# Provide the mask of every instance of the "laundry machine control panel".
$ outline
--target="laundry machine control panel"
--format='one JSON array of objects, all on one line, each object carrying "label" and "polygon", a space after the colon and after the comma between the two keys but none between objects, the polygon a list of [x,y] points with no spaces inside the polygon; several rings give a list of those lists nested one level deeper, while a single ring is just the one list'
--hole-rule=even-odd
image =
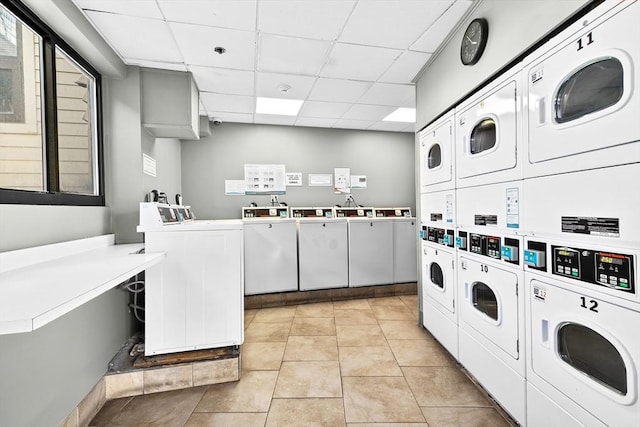
[{"label": "laundry machine control panel", "polygon": [[519,263],[519,257],[520,241],[514,238],[485,235],[460,231],[456,240],[456,245],[458,249],[495,259],[501,259],[507,262],[518,265]]},{"label": "laundry machine control panel", "polygon": [[569,278],[626,292],[635,293],[635,287],[633,269],[633,256],[624,254],[603,251],[552,245],[552,274]]},{"label": "laundry machine control panel", "polygon": [[454,230],[450,229],[446,229],[431,227],[422,226],[421,236],[423,240],[426,240],[430,242],[439,244],[453,248],[454,246]]}]

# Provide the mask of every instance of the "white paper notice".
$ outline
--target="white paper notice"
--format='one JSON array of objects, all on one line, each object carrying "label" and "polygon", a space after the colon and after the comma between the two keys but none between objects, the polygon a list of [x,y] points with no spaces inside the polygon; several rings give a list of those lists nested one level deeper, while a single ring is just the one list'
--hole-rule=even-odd
[{"label": "white paper notice", "polygon": [[331,174],[325,173],[309,173],[309,187],[331,187]]},{"label": "white paper notice", "polygon": [[351,189],[366,189],[367,187],[367,177],[364,175],[351,175]]},{"label": "white paper notice", "polygon": [[245,180],[225,180],[225,195],[245,195]]},{"label": "white paper notice", "polygon": [[302,186],[302,173],[286,173],[286,186]]},{"label": "white paper notice", "polygon": [[351,185],[350,168],[334,168],[334,194],[350,194]]},{"label": "white paper notice", "polygon": [[506,191],[506,201],[507,223],[507,228],[519,228],[519,188],[508,188]]},{"label": "white paper notice", "polygon": [[285,165],[272,165],[250,164],[245,164],[245,194],[251,195],[260,194],[285,194]]}]

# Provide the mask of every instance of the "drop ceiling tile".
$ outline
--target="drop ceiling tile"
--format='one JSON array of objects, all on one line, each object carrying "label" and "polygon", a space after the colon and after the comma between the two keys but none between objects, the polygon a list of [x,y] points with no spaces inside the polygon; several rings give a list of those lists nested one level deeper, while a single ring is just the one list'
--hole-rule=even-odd
[{"label": "drop ceiling tile", "polygon": [[419,72],[429,59],[431,55],[430,53],[405,51],[385,72],[379,79],[380,82],[397,83],[409,83]]},{"label": "drop ceiling tile", "polygon": [[159,20],[127,16],[100,12],[86,11],[86,15],[115,51],[119,53],[122,58],[133,58],[164,62],[182,62],[182,57],[166,23]]},{"label": "drop ceiling tile", "polygon": [[197,66],[192,65],[187,68],[192,72],[197,85],[200,91],[213,92],[221,94],[228,94],[254,96],[254,72],[242,70],[233,70],[220,68]]},{"label": "drop ceiling tile", "polygon": [[406,123],[392,122],[387,122],[381,121],[375,123],[367,129],[371,130],[386,131],[399,132],[403,132],[407,127]]},{"label": "drop ceiling tile", "polygon": [[162,21],[163,17],[156,3],[152,1],[144,0],[129,0],[125,1],[103,0],[72,0],[79,8],[94,11],[100,11],[125,15],[140,17],[158,19]]},{"label": "drop ceiling tile", "polygon": [[428,52],[432,53],[436,51],[449,33],[461,19],[471,5],[473,1],[460,0],[455,3],[427,29],[425,33],[414,43],[409,48],[414,51]]},{"label": "drop ceiling tile", "polygon": [[309,75],[314,76],[318,74],[327,57],[331,44],[327,41],[314,40],[272,35],[261,33],[259,44],[260,56],[258,59],[259,70],[262,71]]},{"label": "drop ceiling tile", "polygon": [[319,78],[313,88],[308,98],[310,100],[318,101],[341,102],[353,103],[363,95],[373,83],[367,82],[335,79]]},{"label": "drop ceiling tile", "polygon": [[213,112],[208,114],[208,116],[212,122],[215,118],[216,119],[222,120],[222,125],[226,122],[247,123],[253,123],[253,114],[241,113],[222,112],[218,111]]},{"label": "drop ceiling tile", "polygon": [[376,122],[374,121],[353,120],[347,119],[340,119],[332,126],[333,128],[356,129],[364,130],[368,128]]},{"label": "drop ceiling tile", "polygon": [[293,126],[296,120],[297,116],[268,115],[270,114],[254,114],[254,123],[265,124],[280,125],[284,125]]},{"label": "drop ceiling tile", "polygon": [[402,51],[392,49],[336,43],[331,52],[329,59],[320,74],[323,77],[328,77],[369,81],[376,81],[383,73],[396,59]]},{"label": "drop ceiling tile", "polygon": [[455,0],[432,0],[427,2],[423,0],[378,0],[374,1],[359,1],[342,33],[339,40],[345,42],[402,49],[408,48],[422,33],[432,23],[452,4]]},{"label": "drop ceiling tile", "polygon": [[333,118],[318,118],[302,117],[298,117],[295,123],[296,126],[315,127],[319,127],[328,128],[332,127],[337,120]]},{"label": "drop ceiling tile", "polygon": [[255,31],[256,15],[256,0],[228,1],[230,0],[157,0],[164,15],[167,21],[189,23],[251,31]]},{"label": "drop ceiling tile", "polygon": [[405,85],[385,83],[374,83],[370,89],[358,100],[358,104],[367,104],[415,108],[415,85]]},{"label": "drop ceiling tile", "polygon": [[408,132],[415,133],[416,129],[415,128],[415,124],[411,123],[413,124],[409,124],[403,131],[404,132]]},{"label": "drop ceiling tile", "polygon": [[334,40],[338,37],[356,2],[351,0],[296,1],[285,0],[261,1],[259,13],[258,27],[261,32],[297,37],[325,40]]},{"label": "drop ceiling tile", "polygon": [[395,107],[372,105],[354,104],[342,117],[343,119],[358,120],[363,120],[376,121],[381,120],[396,109]]},{"label": "drop ceiling tile", "polygon": [[[257,72],[256,95],[262,97],[282,98],[293,99],[306,99],[314,84],[316,77],[288,74]],[[286,93],[282,93],[278,88],[282,85],[287,85],[291,87]]]},{"label": "drop ceiling tile", "polygon": [[218,94],[207,92],[201,92],[200,96],[207,111],[215,111],[253,114],[255,110],[255,98],[247,96]]},{"label": "drop ceiling tile", "polygon": [[149,68],[169,70],[178,71],[188,71],[186,66],[181,62],[175,62],[177,63],[170,62],[166,62],[152,61],[135,58],[131,58],[125,57],[124,60],[127,64],[132,65]]},{"label": "drop ceiling tile", "polygon": [[351,104],[345,103],[310,101],[306,101],[303,106],[299,114],[300,117],[321,118],[330,118],[334,120],[340,118],[351,106]]},{"label": "drop ceiling tile", "polygon": [[[255,44],[255,33],[231,29],[176,23],[169,23],[185,61],[189,65],[197,65],[246,70],[254,70]],[[227,51],[223,54],[214,53],[214,47],[218,46],[224,47]]]}]

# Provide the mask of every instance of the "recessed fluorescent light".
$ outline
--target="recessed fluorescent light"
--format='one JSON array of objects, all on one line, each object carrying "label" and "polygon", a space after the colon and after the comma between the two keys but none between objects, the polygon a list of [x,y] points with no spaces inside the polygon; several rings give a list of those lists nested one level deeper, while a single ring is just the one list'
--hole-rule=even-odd
[{"label": "recessed fluorescent light", "polygon": [[303,103],[303,100],[297,100],[274,98],[269,98],[257,97],[256,113],[261,114],[268,114],[279,115],[296,116],[298,113]]},{"label": "recessed fluorescent light", "polygon": [[416,112],[415,108],[399,108],[384,118],[383,121],[405,122],[410,123],[415,123],[416,116]]}]

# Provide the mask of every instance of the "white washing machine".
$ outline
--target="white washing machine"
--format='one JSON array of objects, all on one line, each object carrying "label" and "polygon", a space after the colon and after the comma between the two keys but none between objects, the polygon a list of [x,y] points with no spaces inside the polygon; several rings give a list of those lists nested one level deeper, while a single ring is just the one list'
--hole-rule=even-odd
[{"label": "white washing machine", "polygon": [[622,1],[602,16],[599,6],[548,43],[552,48],[541,56],[537,53],[524,63],[528,96],[528,108],[526,130],[527,140],[524,176],[529,177],[604,167],[640,161],[640,47],[640,3],[633,1]]},{"label": "white washing machine", "polygon": [[420,192],[424,193],[443,190],[452,190],[455,186],[455,153],[454,124],[454,109],[445,114],[435,122],[423,130],[419,133],[420,179]]},{"label": "white washing machine", "polygon": [[640,190],[636,187],[640,181],[640,163],[529,179],[525,179],[523,185],[527,200],[528,209],[523,212],[523,221],[532,235],[553,237],[623,247],[636,248],[640,247],[640,224],[638,213],[640,209]]},{"label": "white washing machine", "polygon": [[640,423],[640,335],[636,327],[640,324],[640,299],[638,293],[638,251],[607,246],[598,246],[562,241],[527,238],[524,258],[526,266],[525,279],[527,294],[526,330],[528,346],[527,355],[528,404],[527,425],[533,427],[546,427],[550,425],[575,426],[632,426]]},{"label": "white washing machine", "polygon": [[421,255],[422,261],[422,298],[423,326],[458,360],[458,319],[456,269],[456,252],[454,246],[455,235],[453,227],[445,228],[422,226],[422,251]]},{"label": "white washing machine", "polygon": [[393,247],[393,283],[408,283],[417,281],[417,233],[416,218],[411,216],[411,209],[407,207],[402,208],[374,208],[374,214],[376,218],[384,218],[392,223]]},{"label": "white washing machine", "polygon": [[477,227],[460,227],[457,232],[458,255],[457,266],[459,297],[459,361],[518,423],[524,425],[526,418],[526,401],[524,321],[524,273],[522,265],[523,237],[501,233],[487,234],[488,230]]},{"label": "white washing machine", "polygon": [[393,283],[394,263],[393,256],[394,252],[393,239],[393,223],[383,218],[360,218],[352,217],[347,220],[348,238],[349,287],[391,284]]},{"label": "white washing machine", "polygon": [[[523,202],[523,180],[513,181],[479,186],[471,188],[464,188],[456,190],[456,212],[458,225],[484,227],[488,229],[521,234],[521,230],[525,230]],[[527,192],[527,205],[529,205],[528,196]]]},{"label": "white washing machine", "polygon": [[519,66],[516,66],[461,104],[456,108],[455,123],[456,188],[459,188],[522,179],[521,121],[519,117],[521,110],[521,75]]}]

